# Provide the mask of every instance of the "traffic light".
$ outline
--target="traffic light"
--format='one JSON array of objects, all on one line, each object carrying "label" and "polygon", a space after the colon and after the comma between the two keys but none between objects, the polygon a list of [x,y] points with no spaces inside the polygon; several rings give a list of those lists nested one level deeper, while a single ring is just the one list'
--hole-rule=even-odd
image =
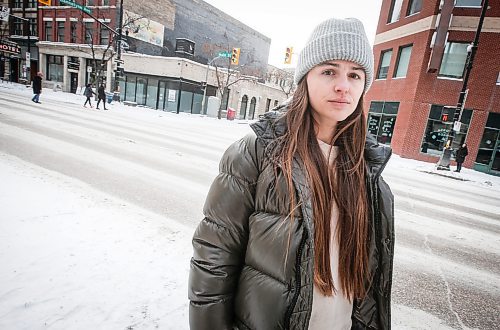
[{"label": "traffic light", "polygon": [[284,63],[287,64],[291,64],[291,62],[293,51],[293,47],[288,47],[287,46],[285,55],[285,59]]},{"label": "traffic light", "polygon": [[240,48],[233,48],[231,58],[231,64],[238,65],[239,61],[240,53]]},{"label": "traffic light", "polygon": [[51,0],[39,0],[37,1],[41,4],[43,4],[47,6],[51,6]]}]

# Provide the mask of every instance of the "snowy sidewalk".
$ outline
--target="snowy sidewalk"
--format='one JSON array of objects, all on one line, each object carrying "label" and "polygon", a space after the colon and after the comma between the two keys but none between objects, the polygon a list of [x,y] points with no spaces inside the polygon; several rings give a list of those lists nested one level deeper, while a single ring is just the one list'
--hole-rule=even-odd
[{"label": "snowy sidewalk", "polygon": [[80,182],[35,166],[8,155],[0,154],[0,253],[0,329],[177,329],[187,329],[187,277],[191,252],[191,239],[192,231],[170,220],[126,204],[92,189]]}]

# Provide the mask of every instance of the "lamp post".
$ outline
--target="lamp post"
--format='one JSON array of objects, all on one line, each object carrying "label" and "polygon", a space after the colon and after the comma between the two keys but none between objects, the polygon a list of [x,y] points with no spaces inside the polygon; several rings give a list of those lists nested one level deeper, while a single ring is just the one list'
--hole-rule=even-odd
[{"label": "lamp post", "polygon": [[465,71],[462,87],[454,114],[453,118],[453,122],[449,131],[446,146],[438,162],[437,167],[438,170],[450,170],[451,147],[455,134],[454,126],[457,121],[459,123],[468,91],[467,86],[474,60],[477,50],[482,27],[488,6],[488,0],[483,0],[482,9],[480,18],[473,43],[467,47],[467,55]]},{"label": "lamp post", "polygon": [[116,41],[117,53],[116,60],[117,64],[117,68],[115,74],[114,88],[115,98],[119,98],[118,90],[119,88],[119,83],[118,79],[120,70],[121,60],[122,37],[123,13],[123,0],[120,0],[119,17],[118,27],[117,32],[117,43]]},{"label": "lamp post", "polygon": [[202,102],[202,106],[201,104],[202,110],[201,108],[202,113],[203,113],[205,106],[205,101],[207,88],[208,82],[208,74],[210,66],[213,62],[214,61],[223,56],[218,55],[218,56],[209,61],[209,62],[207,65],[205,81],[203,97]]}]

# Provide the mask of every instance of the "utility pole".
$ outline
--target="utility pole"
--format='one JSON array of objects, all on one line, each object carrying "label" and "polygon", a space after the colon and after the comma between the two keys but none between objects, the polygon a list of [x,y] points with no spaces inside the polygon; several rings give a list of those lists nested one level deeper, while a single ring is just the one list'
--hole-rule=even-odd
[{"label": "utility pole", "polygon": [[464,78],[462,87],[454,114],[453,119],[453,123],[448,134],[448,140],[441,156],[438,162],[437,167],[438,170],[450,170],[451,146],[456,133],[454,129],[457,122],[459,128],[461,115],[463,110],[466,97],[468,92],[467,85],[473,65],[473,63],[477,50],[482,27],[488,6],[488,0],[483,0],[482,9],[480,18],[473,43],[467,48],[467,57]]},{"label": "utility pole", "polygon": [[202,113],[203,113],[205,106],[205,101],[207,89],[208,83],[208,74],[210,66],[213,62],[214,61],[219,58],[223,56],[219,55],[218,56],[209,61],[209,62],[207,65],[205,81],[204,88],[204,92],[202,102],[202,106],[201,104],[202,109]]},{"label": "utility pole", "polygon": [[119,97],[119,80],[118,80],[120,69],[119,64],[120,66],[121,60],[122,36],[123,14],[123,0],[120,0],[119,16],[119,20],[117,32],[118,32],[117,37],[116,48],[117,46],[117,55],[116,60],[117,64],[117,68],[115,72],[114,91],[116,96],[114,97]]}]

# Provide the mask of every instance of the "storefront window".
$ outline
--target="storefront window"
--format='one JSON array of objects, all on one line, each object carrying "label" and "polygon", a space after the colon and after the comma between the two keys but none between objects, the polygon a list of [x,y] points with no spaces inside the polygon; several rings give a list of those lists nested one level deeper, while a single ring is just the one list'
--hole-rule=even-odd
[{"label": "storefront window", "polygon": [[52,81],[62,82],[63,80],[63,74],[64,70],[63,63],[63,56],[49,55],[47,55],[47,75],[46,73],[47,80]]},{"label": "storefront window", "polygon": [[399,102],[392,102],[374,101],[370,103],[370,108],[368,116],[367,127],[368,132],[375,136],[378,142],[384,144],[390,145],[393,136],[393,132],[396,120],[399,107]]},{"label": "storefront window", "polygon": [[180,103],[180,107],[179,111],[182,112],[186,112],[191,113],[191,109],[192,103],[193,93],[191,92],[185,91],[181,91],[181,96],[180,94],[181,99]]},{"label": "storefront window", "polygon": [[158,86],[158,80],[156,79],[149,78],[148,81],[147,92],[146,101],[146,105],[151,108],[156,109],[157,107]]},{"label": "storefront window", "polygon": [[136,97],[136,103],[140,105],[144,105],[146,100],[147,90],[147,80],[148,79],[139,77],[138,79],[137,77]]},{"label": "storefront window", "polygon": [[[447,107],[440,105],[432,105],[429,115],[428,121],[421,145],[421,152],[432,155],[440,156],[447,141],[449,132],[452,127],[455,108],[453,107]],[[472,115],[472,110],[468,109],[464,109],[460,121],[462,124],[459,132],[455,132],[455,136],[453,140],[452,149],[456,150],[463,141],[465,141]]]},{"label": "storefront window", "polygon": [[494,171],[500,173],[500,113],[489,113],[486,125],[479,147],[477,156],[475,161],[476,163],[475,168],[487,172]]},{"label": "storefront window", "polygon": [[127,76],[126,83],[125,100],[134,102],[135,100],[135,95],[136,81],[136,77],[132,76]]}]

